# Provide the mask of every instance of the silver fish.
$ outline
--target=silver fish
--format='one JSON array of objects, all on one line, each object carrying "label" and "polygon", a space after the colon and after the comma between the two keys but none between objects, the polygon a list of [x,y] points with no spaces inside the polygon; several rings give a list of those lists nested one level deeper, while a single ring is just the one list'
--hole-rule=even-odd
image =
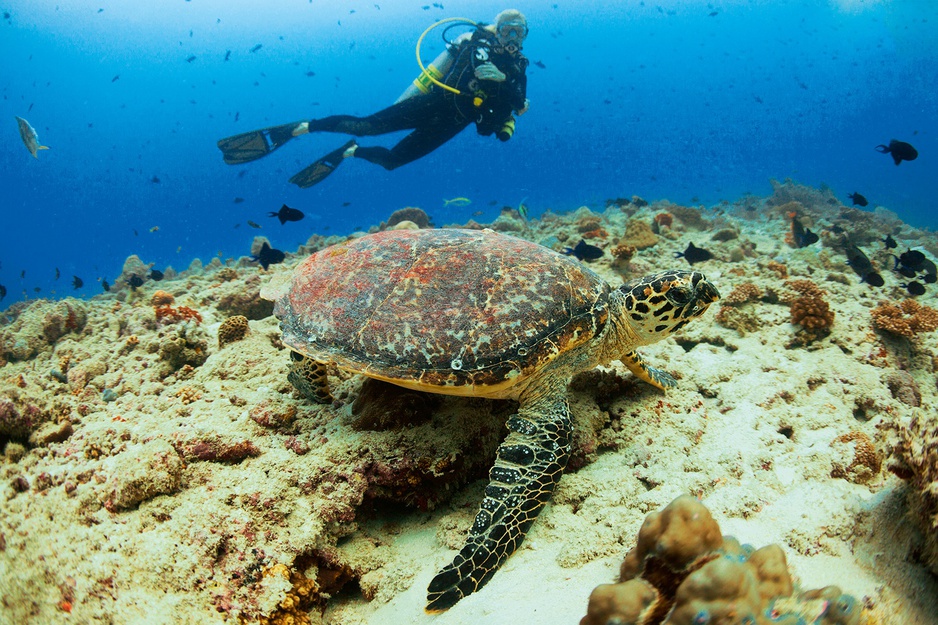
[{"label": "silver fish", "polygon": [[18,124],[21,138],[24,144],[34,158],[38,158],[37,151],[42,150],[49,149],[48,146],[40,145],[36,131],[25,119],[15,116]]}]

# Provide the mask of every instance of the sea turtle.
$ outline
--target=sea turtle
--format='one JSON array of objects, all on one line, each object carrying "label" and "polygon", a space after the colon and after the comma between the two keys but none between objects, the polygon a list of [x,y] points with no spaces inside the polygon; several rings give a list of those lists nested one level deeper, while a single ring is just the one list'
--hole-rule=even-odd
[{"label": "sea turtle", "polygon": [[571,445],[571,421],[565,392],[574,374],[618,359],[639,378],[661,389],[677,384],[669,374],[646,366],[633,349],[658,341],[703,314],[720,293],[700,272],[677,270],[650,275],[615,288],[578,261],[528,241],[487,230],[436,229],[378,232],[321,250],[295,268],[289,283],[264,295],[276,300],[275,314],[281,321],[283,340],[295,353],[290,379],[305,396],[318,401],[329,401],[326,364],[412,389],[443,394],[518,400],[518,412],[507,420],[508,435],[498,449],[483,500],[461,552],[437,574],[428,587],[428,612],[445,610],[483,586],[520,543],[559,480],[567,462]]}]

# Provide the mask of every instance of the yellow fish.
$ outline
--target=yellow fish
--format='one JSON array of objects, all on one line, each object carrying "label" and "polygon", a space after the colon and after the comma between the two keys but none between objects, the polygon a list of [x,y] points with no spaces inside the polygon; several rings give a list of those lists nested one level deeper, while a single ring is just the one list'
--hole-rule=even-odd
[{"label": "yellow fish", "polygon": [[444,199],[444,208],[450,206],[463,207],[471,204],[471,199],[464,197],[458,197],[451,199]]},{"label": "yellow fish", "polygon": [[159,231],[159,226],[154,226],[149,229],[149,230],[150,233],[154,233],[158,231]]},{"label": "yellow fish", "polygon": [[50,147],[39,144],[38,136],[34,128],[30,125],[28,121],[15,115],[15,117],[18,123],[20,135],[23,142],[34,158],[38,158],[37,150],[46,150]]}]

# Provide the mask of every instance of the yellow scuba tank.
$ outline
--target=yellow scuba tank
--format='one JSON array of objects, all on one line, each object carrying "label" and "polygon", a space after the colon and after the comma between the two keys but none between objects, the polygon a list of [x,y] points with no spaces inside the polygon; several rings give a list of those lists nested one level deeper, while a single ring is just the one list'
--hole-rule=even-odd
[{"label": "yellow scuba tank", "polygon": [[429,93],[432,85],[439,82],[442,77],[442,73],[431,63],[413,80],[413,85],[423,94]]}]

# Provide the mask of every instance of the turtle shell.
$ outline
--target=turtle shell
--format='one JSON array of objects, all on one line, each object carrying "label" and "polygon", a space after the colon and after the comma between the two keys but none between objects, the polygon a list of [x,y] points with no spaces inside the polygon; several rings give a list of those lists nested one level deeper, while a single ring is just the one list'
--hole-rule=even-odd
[{"label": "turtle shell", "polygon": [[320,362],[334,362],[338,367],[413,388],[447,394],[512,397],[512,387],[527,379],[558,355],[593,338],[607,323],[608,283],[575,260],[528,241],[486,230],[385,230],[315,252],[295,269],[288,290],[277,300],[274,312],[281,321],[284,342],[293,349]]}]

